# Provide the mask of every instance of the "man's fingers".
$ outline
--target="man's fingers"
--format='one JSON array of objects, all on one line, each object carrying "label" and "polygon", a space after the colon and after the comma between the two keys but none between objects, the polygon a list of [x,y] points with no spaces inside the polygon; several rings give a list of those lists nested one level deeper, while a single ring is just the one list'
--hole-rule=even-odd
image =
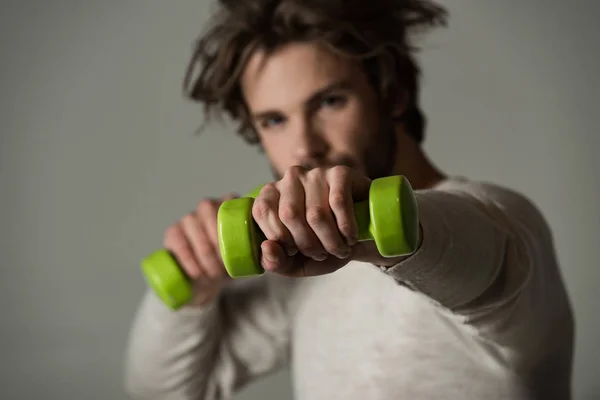
[{"label": "man's fingers", "polygon": [[[324,259],[326,256],[326,251],[319,240],[306,221],[305,189],[300,179],[300,169],[291,169],[278,184],[281,195],[279,205],[279,218],[289,231],[296,249],[308,257],[316,259]],[[291,251],[290,255],[296,253]]]},{"label": "man's fingers", "polygon": [[169,251],[175,258],[179,264],[190,278],[195,279],[199,278],[202,274],[201,269],[193,250],[180,224],[176,224],[169,228],[166,233],[163,245],[165,249]]},{"label": "man's fingers", "polygon": [[209,234],[206,230],[204,224],[195,216],[191,215],[183,218],[181,224],[187,238],[187,241],[193,252],[201,272],[200,275],[204,275],[211,278],[215,278],[222,274],[222,268],[218,251],[215,248]]},{"label": "man's fingers", "polygon": [[348,257],[350,253],[350,248],[343,236],[338,228],[334,214],[329,203],[329,187],[327,182],[318,171],[314,175],[308,174],[307,181],[305,186],[306,200],[306,219],[308,224],[319,239],[327,252],[339,258],[343,259]]},{"label": "man's fingers", "polygon": [[268,271],[288,276],[297,276],[299,272],[294,270],[294,257],[287,255],[283,247],[275,241],[267,240],[261,244],[261,251],[262,257],[261,261],[263,268]]},{"label": "man's fingers", "polygon": [[332,169],[328,173],[329,191],[329,205],[335,218],[338,229],[349,246],[353,246],[358,241],[358,226],[354,212],[354,199],[352,189],[353,183],[351,180],[351,172],[347,169]]},{"label": "man's fingers", "polygon": [[263,187],[259,195],[254,202],[252,209],[252,215],[257,224],[267,239],[278,242],[287,250],[288,254],[294,254],[297,250],[292,235],[279,217],[280,203],[280,190],[273,184],[268,184]]}]

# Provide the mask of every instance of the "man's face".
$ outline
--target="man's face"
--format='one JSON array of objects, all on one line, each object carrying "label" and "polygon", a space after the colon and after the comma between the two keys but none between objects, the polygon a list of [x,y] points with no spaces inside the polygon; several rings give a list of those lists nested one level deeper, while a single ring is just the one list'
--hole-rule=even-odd
[{"label": "man's face", "polygon": [[395,134],[390,113],[385,114],[375,93],[359,63],[337,55],[319,45],[307,43],[294,43],[281,48],[277,52],[267,55],[260,51],[253,55],[242,77],[242,89],[254,126],[273,169],[278,179],[291,166],[300,165],[306,168],[325,167],[344,165],[359,169],[372,179],[390,174],[394,164],[396,149]]}]

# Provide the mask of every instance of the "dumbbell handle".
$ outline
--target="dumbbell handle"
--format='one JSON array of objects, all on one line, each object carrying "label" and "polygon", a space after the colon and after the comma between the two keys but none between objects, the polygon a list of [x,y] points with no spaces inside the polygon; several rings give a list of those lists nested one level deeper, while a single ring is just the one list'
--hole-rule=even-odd
[{"label": "dumbbell handle", "polygon": [[[372,221],[370,207],[370,199],[353,202],[353,207],[355,218],[357,222],[359,232],[358,241],[376,240],[372,232],[379,227],[372,225]],[[398,195],[403,196],[405,199],[413,197],[412,189],[406,178],[399,176],[390,176],[392,177],[383,178],[373,181],[376,184],[384,181],[384,179],[391,180],[398,180],[404,193],[389,193],[390,206],[395,207],[394,201]],[[264,185],[260,185],[250,192],[244,197],[256,198]],[[393,257],[399,254],[392,254],[382,249],[378,249],[383,256]],[[407,253],[412,251],[411,244],[408,244],[405,249],[398,249],[398,251],[404,251]],[[264,240],[264,234],[259,230],[259,233]],[[399,202],[406,206],[406,200]],[[390,229],[398,229],[394,226],[391,226]],[[411,204],[411,209],[416,206]],[[416,214],[412,216],[416,218]]]}]

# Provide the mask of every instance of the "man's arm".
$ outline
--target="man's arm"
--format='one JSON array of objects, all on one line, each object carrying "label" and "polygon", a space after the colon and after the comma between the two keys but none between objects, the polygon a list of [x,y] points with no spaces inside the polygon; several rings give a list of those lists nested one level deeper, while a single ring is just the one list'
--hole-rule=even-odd
[{"label": "man's arm", "polygon": [[126,385],[128,393],[136,399],[216,400],[228,398],[245,384],[257,377],[272,372],[287,361],[289,343],[288,320],[282,288],[267,276],[263,277],[235,282],[224,290],[219,297],[201,307],[190,307],[175,311],[168,309],[149,290],[145,295],[136,316],[130,336],[126,364]]},{"label": "man's arm", "polygon": [[526,282],[531,272],[531,265],[526,242],[527,228],[520,219],[536,211],[532,204],[518,194],[490,186],[473,184],[463,184],[452,183],[447,187],[416,192],[422,236],[420,245],[416,252],[390,267],[381,267],[385,272],[404,284],[426,295],[441,305],[452,310],[468,312],[494,298],[498,290],[504,290],[499,285],[509,285],[513,291]]},{"label": "man's arm", "polygon": [[570,383],[573,349],[574,321],[570,303],[560,272],[550,228],[539,209],[524,196],[502,187],[486,184],[463,182],[449,182],[436,189],[416,192],[423,234],[421,246],[416,252],[389,268],[381,267],[389,275],[452,312],[455,322],[475,328],[466,330],[479,337],[489,355],[508,366],[518,375],[525,378],[536,393],[546,393],[545,397],[570,398]]}]

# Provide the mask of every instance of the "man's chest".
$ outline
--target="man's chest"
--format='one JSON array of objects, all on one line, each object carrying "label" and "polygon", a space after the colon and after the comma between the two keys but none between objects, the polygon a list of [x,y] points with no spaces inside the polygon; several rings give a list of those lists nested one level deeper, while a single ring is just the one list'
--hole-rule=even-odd
[{"label": "man's chest", "polygon": [[469,389],[481,394],[491,389],[498,394],[506,384],[503,374],[496,366],[483,345],[476,340],[471,329],[461,323],[460,318],[438,307],[423,296],[403,287],[376,269],[360,265],[352,265],[324,279],[317,279],[299,291],[293,303],[294,314],[292,352],[295,383],[299,398],[358,399],[425,398],[441,391],[448,394],[454,389],[459,399],[464,395],[464,385],[472,385]]}]

